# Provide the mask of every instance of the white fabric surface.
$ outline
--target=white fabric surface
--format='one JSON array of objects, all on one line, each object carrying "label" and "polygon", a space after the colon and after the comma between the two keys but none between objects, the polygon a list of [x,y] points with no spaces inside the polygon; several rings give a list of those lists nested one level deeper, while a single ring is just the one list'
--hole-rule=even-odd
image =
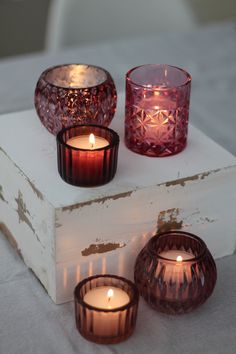
[{"label": "white fabric surface", "polygon": [[[163,316],[150,308],[141,300],[136,331],[128,341],[118,345],[108,346],[95,345],[86,341],[77,333],[74,322],[73,303],[58,306],[54,305],[40,284],[0,233],[0,354],[70,354],[74,353],[133,354],[153,353],[158,354],[192,354],[207,353],[232,354],[236,352],[236,279],[235,275],[236,255],[218,261],[218,282],[214,293],[207,303],[191,314],[175,317]],[[2,61],[0,65],[0,112],[15,111],[33,107],[33,90],[40,72],[50,65],[66,62],[78,62],[93,63],[107,68],[112,74],[120,91],[124,88],[124,74],[130,67],[149,62],[168,63],[186,68],[193,76],[190,119],[194,124],[233,153],[236,154],[236,143],[235,139],[236,123],[235,115],[236,107],[236,23],[231,22],[183,34],[175,34],[143,39],[125,41],[75,49],[56,54],[46,54]]]},{"label": "white fabric surface", "polygon": [[96,354],[200,354],[234,354],[236,350],[236,279],[235,274],[236,256],[227,257],[217,261],[218,271],[218,281],[212,297],[201,307],[190,314],[179,316],[169,316],[158,313],[150,308],[141,299],[140,303],[136,331],[127,341],[116,345],[107,346],[94,344],[87,341],[80,336],[75,327],[73,302],[62,305],[55,305],[46,294],[42,286],[24,264],[2,235],[0,237],[0,354]]}]

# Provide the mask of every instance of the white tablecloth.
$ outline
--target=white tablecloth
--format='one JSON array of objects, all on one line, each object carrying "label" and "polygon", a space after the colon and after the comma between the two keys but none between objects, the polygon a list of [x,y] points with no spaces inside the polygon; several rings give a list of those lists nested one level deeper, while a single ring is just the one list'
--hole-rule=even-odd
[{"label": "white tablecloth", "polygon": [[73,302],[62,305],[54,305],[39,282],[23,263],[19,257],[4,238],[0,238],[0,354],[100,354],[225,354],[235,354],[236,350],[236,279],[235,274],[236,256],[227,257],[217,261],[218,271],[218,281],[212,297],[201,307],[190,314],[179,316],[169,316],[158,313],[150,308],[141,300],[140,305],[136,330],[130,339],[120,344],[109,346],[98,345],[88,342],[79,335],[75,327]]},{"label": "white tablecloth", "polygon": [[[133,354],[166,354],[192,354],[207,353],[232,354],[236,352],[236,279],[235,274],[236,256],[227,257],[218,261],[218,282],[214,293],[207,303],[191,314],[173,317],[161,315],[150,308],[141,300],[136,331],[128,341],[118,345],[108,346],[95,345],[83,339],[75,329],[73,303],[57,306],[53,304],[38,281],[7,242],[2,234],[0,234],[0,354],[70,354],[74,353]],[[197,30],[191,33],[170,34],[134,40],[129,40],[68,50],[57,54],[42,54],[0,62],[0,112],[23,110],[33,106],[33,92],[36,81],[41,72],[49,66],[66,62],[81,62],[97,64],[108,69],[115,79],[118,90],[124,89],[124,75],[131,67],[144,63],[167,63],[185,68],[192,74],[193,79],[190,120],[198,127],[230,151],[236,155],[236,141],[235,137],[236,127],[236,23],[231,22]]]}]

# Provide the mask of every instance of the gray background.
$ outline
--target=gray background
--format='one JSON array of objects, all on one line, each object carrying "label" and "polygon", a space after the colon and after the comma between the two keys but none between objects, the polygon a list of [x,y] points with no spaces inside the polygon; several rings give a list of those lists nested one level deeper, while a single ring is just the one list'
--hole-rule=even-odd
[{"label": "gray background", "polygon": [[[73,45],[74,38],[76,37],[76,45],[87,43],[93,43],[99,40],[107,40],[117,38],[123,38],[140,35],[136,31],[142,20],[147,22],[142,28],[142,32],[148,34],[157,33],[158,21],[158,16],[161,12],[161,7],[166,7],[165,1],[151,0],[142,1],[132,0],[123,1],[119,0],[65,0],[66,4],[66,15],[74,19],[67,22],[67,30],[71,32],[71,39],[64,41],[63,45]],[[53,0],[4,0],[0,0],[0,58],[27,53],[44,50],[46,45],[46,29],[49,18],[49,10]],[[181,0],[181,5],[186,7],[193,17],[195,24],[201,25],[236,17],[236,0]],[[174,12],[179,9],[176,0],[171,0],[169,7],[169,13]],[[114,10],[114,8],[120,18],[120,27],[118,20],[116,25],[113,20],[108,21]],[[130,20],[129,25],[122,30],[122,24],[124,13]],[[152,16],[153,11],[156,11],[156,20],[152,21],[152,25],[147,19]],[[132,16],[134,9],[138,15]],[[72,3],[76,3],[76,5],[71,6]],[[127,2],[128,6],[123,6]],[[62,0],[54,0],[56,2]],[[166,26],[163,30],[167,30]]]}]

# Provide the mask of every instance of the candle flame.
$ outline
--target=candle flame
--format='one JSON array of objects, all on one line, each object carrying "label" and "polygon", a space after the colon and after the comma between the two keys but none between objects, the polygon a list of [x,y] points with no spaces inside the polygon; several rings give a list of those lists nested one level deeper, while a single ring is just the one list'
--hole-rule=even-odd
[{"label": "candle flame", "polygon": [[182,262],[183,260],[182,256],[178,255],[180,256],[177,256],[176,261],[178,262]]},{"label": "candle flame", "polygon": [[92,132],[89,136],[89,143],[91,144],[91,148],[94,148],[95,144],[95,137],[93,133]]},{"label": "candle flame", "polygon": [[113,298],[114,292],[112,289],[109,289],[107,293],[108,301],[112,300],[111,299],[112,296]]}]

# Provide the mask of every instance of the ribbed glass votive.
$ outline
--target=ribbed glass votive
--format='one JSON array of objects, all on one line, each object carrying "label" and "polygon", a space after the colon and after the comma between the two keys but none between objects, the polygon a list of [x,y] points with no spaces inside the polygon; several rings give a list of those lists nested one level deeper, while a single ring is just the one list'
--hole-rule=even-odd
[{"label": "ribbed glass votive", "polygon": [[137,257],[134,274],[135,282],[141,294],[148,303],[158,311],[170,314],[181,314],[191,311],[206,301],[213,291],[217,277],[217,272],[214,260],[204,242],[198,237],[192,234],[181,231],[172,231],[152,237]]},{"label": "ribbed glass votive", "polygon": [[68,183],[77,186],[91,187],[105,184],[112,180],[115,175],[117,168],[119,141],[119,137],[117,133],[109,128],[93,125],[79,125],[67,128],[66,128],[59,132],[57,136],[57,146],[58,168],[59,173],[63,180]]},{"label": "ribbed glass votive", "polygon": [[42,73],[37,83],[35,91],[35,108],[42,123],[49,131],[55,135],[63,128],[78,124],[93,124],[107,126],[109,125],[115,113],[117,100],[117,95],[114,82],[110,74],[104,69],[96,66],[84,64],[65,64],[50,68]]},{"label": "ribbed glass votive", "polygon": [[78,330],[82,336],[91,341],[102,344],[114,344],[126,340],[133,332],[136,324],[139,296],[136,286],[130,281],[121,277],[113,275],[97,275],[88,278],[79,283],[75,289],[74,295],[75,305],[75,311],[76,325]]},{"label": "ribbed glass votive", "polygon": [[191,81],[191,76],[185,71],[179,68],[167,65],[161,65],[151,64],[137,67],[130,70],[126,76],[126,97],[125,120],[125,142],[128,148],[137,153],[145,155],[157,157],[172,155],[180,152],[185,148],[187,141],[188,122]]}]

